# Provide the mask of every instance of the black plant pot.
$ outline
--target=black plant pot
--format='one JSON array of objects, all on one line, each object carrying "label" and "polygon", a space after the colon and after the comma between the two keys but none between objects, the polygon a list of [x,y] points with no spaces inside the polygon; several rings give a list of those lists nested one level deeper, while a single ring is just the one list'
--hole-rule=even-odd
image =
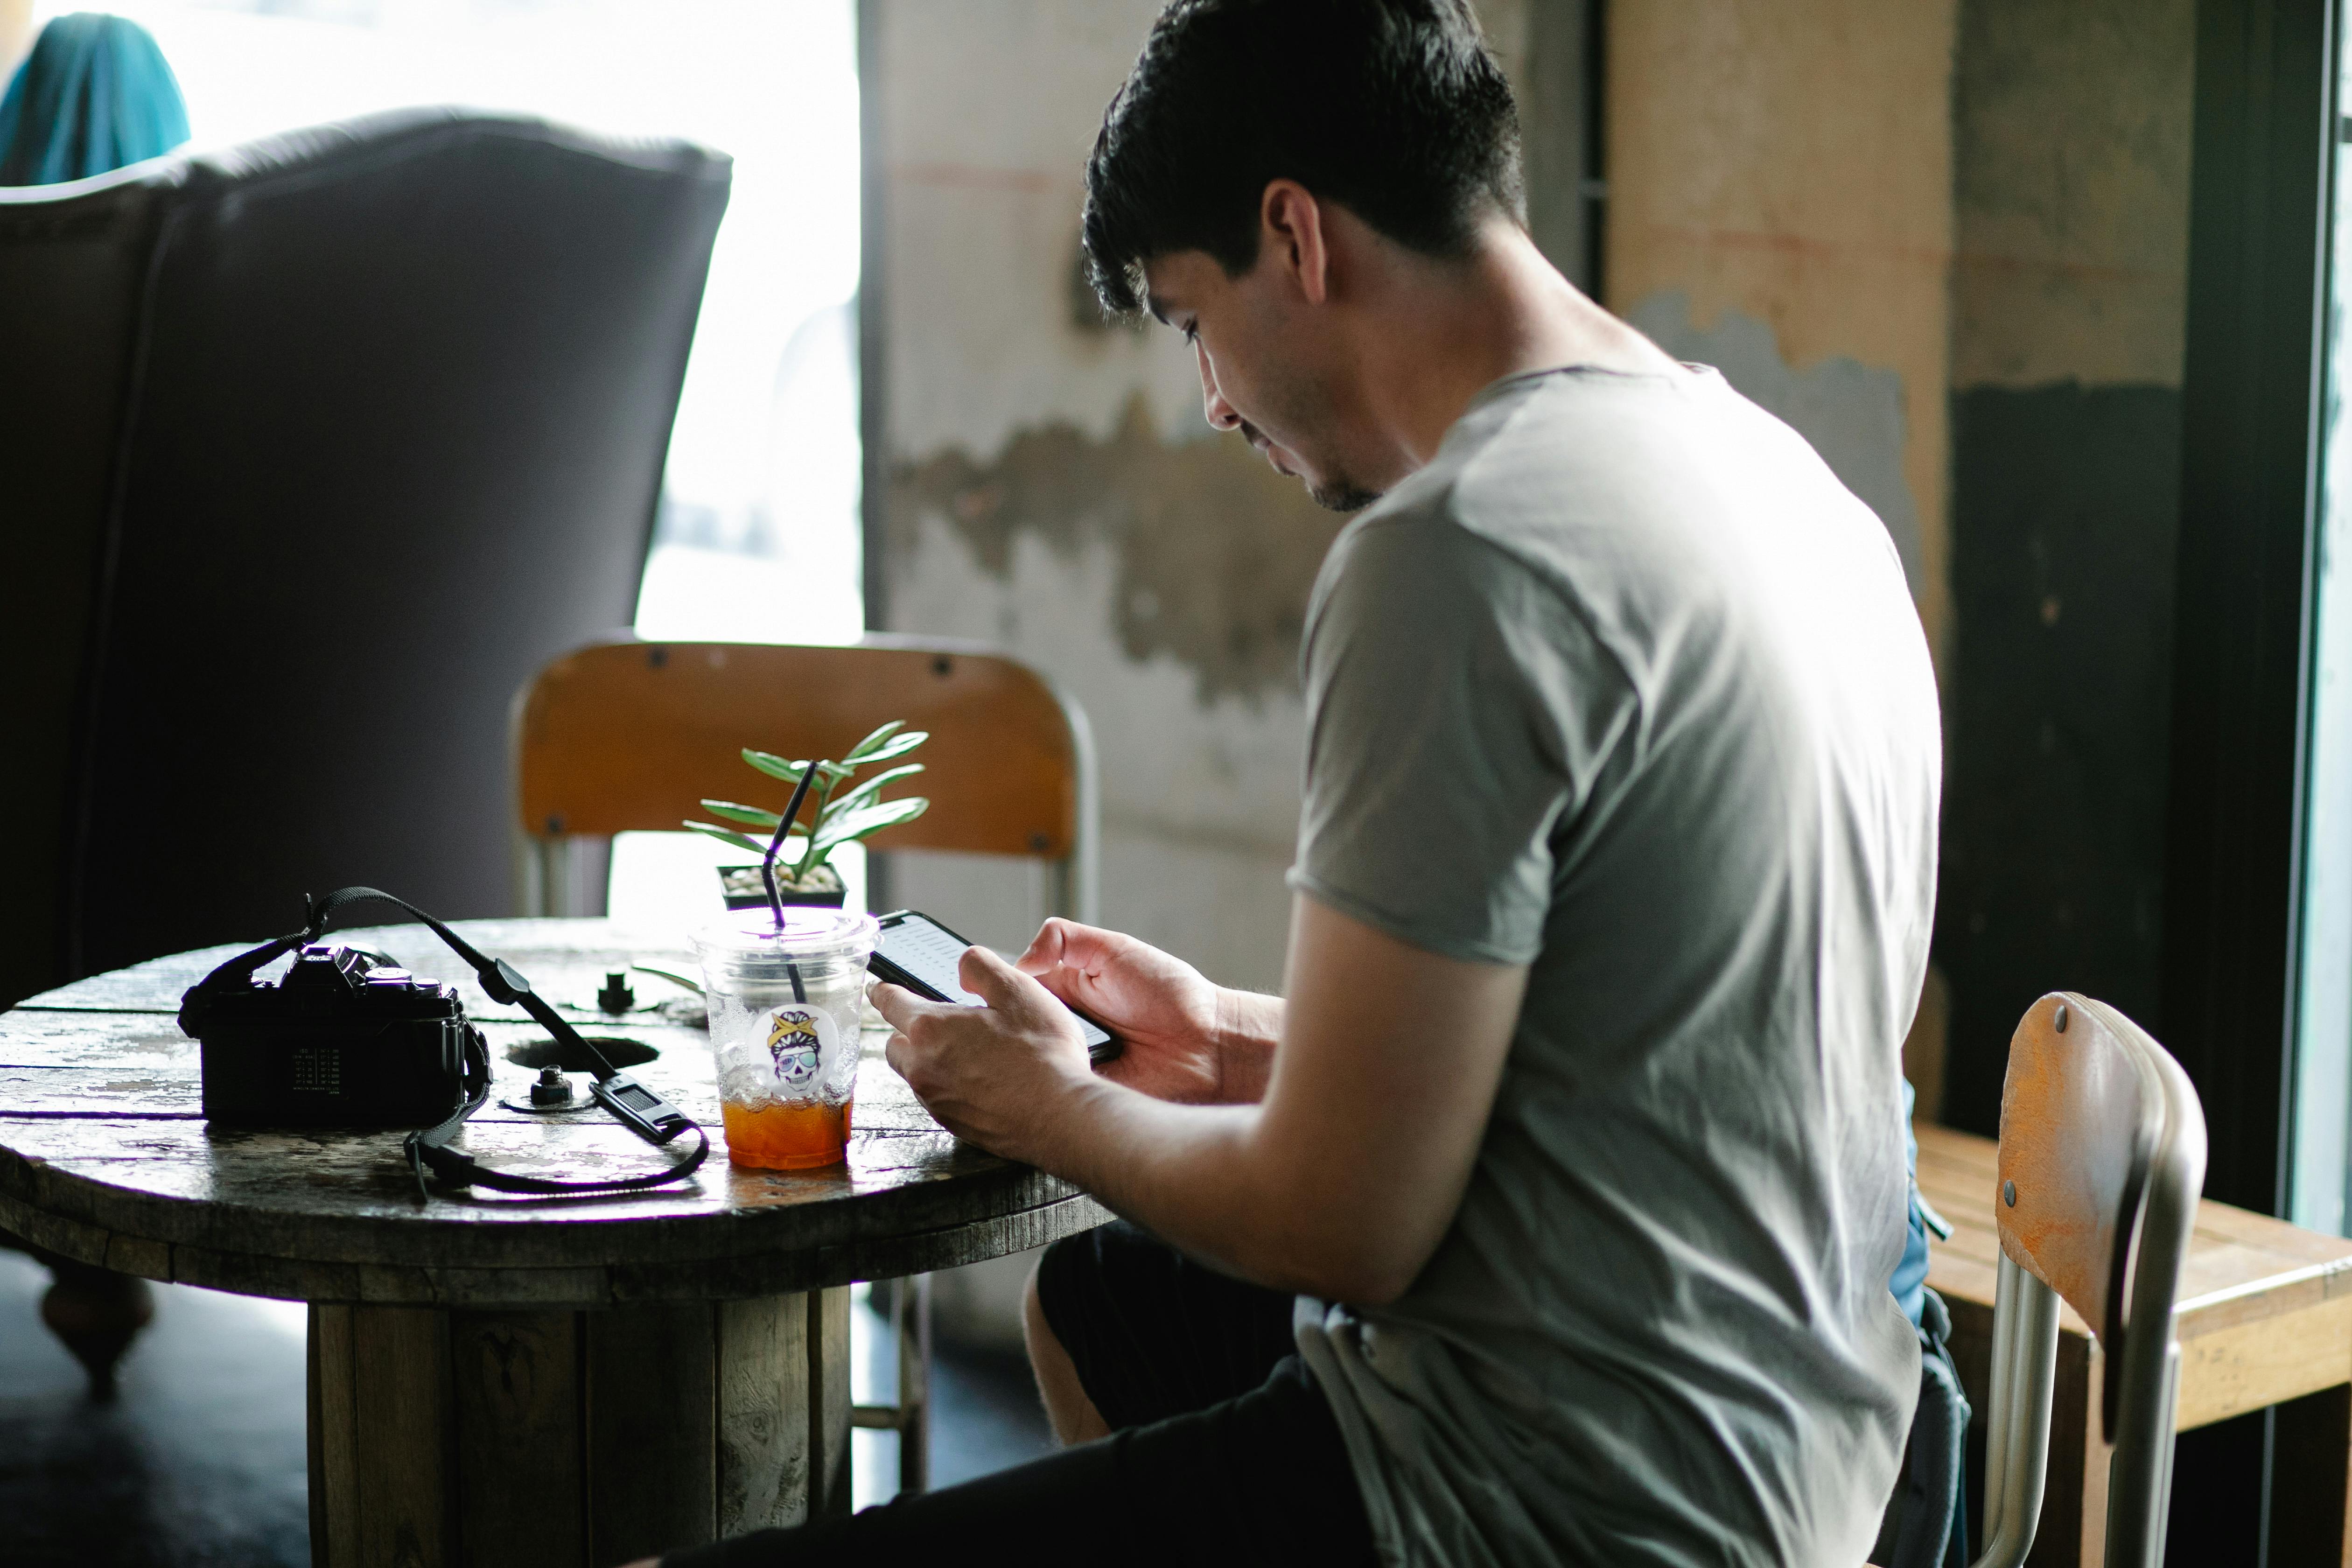
[{"label": "black plant pot", "polygon": [[[730,910],[765,908],[769,902],[758,865],[718,868],[718,874],[725,904]],[[784,905],[841,908],[845,900],[845,885],[830,866],[819,866],[810,874],[813,881],[829,878],[833,885],[829,889],[822,887],[797,888],[780,880],[779,892]]]}]

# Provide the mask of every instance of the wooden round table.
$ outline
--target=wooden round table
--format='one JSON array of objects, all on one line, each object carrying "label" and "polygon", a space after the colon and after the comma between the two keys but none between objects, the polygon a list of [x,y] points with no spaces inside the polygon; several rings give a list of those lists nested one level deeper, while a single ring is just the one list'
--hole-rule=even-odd
[{"label": "wooden round table", "polygon": [[[64,1258],[146,1278],[309,1302],[309,1441],[313,1562],[327,1564],[614,1564],[668,1547],[847,1509],[849,1283],[929,1271],[1035,1246],[1101,1223],[1108,1214],[1072,1186],[959,1142],[937,1125],[866,1039],[846,1164],[797,1173],[739,1171],[727,1164],[709,1042],[691,994],[642,972],[630,974],[637,1003],[617,1017],[597,1006],[604,975],[634,963],[696,974],[677,937],[635,934],[599,919],[464,922],[457,930],[485,952],[509,960],[587,1034],[640,1041],[659,1055],[630,1070],[709,1131],[712,1156],[689,1183],[635,1195],[553,1200],[478,1192],[422,1197],[392,1132],[215,1129],[202,1118],[197,1051],[173,1019],[182,992],[239,946],[192,952],[69,984],[0,1016],[0,1226]],[[596,1109],[545,1118],[502,1108],[534,1075],[509,1057],[546,1039],[518,1010],[493,1005],[436,938],[412,924],[334,934],[462,986],[467,1010],[489,1039],[498,1084],[458,1146],[508,1168],[571,1179],[656,1169],[666,1157]]]}]

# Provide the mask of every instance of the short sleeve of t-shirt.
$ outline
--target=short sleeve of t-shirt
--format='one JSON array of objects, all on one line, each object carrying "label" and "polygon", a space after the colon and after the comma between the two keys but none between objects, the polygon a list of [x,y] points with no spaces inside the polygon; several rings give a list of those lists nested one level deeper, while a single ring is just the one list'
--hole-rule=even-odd
[{"label": "short sleeve of t-shirt", "polygon": [[1299,849],[1291,886],[1423,951],[1472,961],[1527,964],[1538,955],[1552,894],[1558,830],[1574,818],[1630,706],[1627,684],[1554,586],[1501,545],[1447,515],[1448,490],[1409,510],[1368,515],[1343,535],[1320,574],[1301,653],[1310,721]]}]

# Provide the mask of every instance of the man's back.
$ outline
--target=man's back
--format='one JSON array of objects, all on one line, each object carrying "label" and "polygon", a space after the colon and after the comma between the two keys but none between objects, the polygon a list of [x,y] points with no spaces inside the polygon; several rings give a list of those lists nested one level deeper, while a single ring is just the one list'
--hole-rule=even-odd
[{"label": "man's back", "polygon": [[[1425,1563],[1858,1562],[1892,1483],[1917,1380],[1916,1342],[1886,1289],[1905,1233],[1897,1047],[1919,990],[1932,914],[1940,738],[1925,644],[1885,531],[1798,438],[1707,373],[1645,376],[1565,370],[1506,380],[1472,405],[1433,462],[1343,533],[1318,584],[1305,656],[1312,724],[1297,886],[1343,912],[1423,949],[1461,959],[1530,966],[1527,999],[1471,1183],[1451,1231],[1408,1294],[1360,1314],[1302,1300],[1300,1342],[1339,1415],[1383,1548]],[[1431,1050],[1444,1051],[1446,1019],[1431,1018]]]}]

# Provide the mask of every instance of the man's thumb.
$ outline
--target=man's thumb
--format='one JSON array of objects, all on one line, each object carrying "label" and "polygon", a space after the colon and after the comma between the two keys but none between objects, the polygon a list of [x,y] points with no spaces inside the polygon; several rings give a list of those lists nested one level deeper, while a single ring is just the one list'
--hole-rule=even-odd
[{"label": "man's thumb", "polygon": [[990,1007],[1001,1010],[1018,1004],[1023,995],[1022,982],[1035,984],[990,948],[975,945],[967,950],[959,963],[959,979],[964,989],[982,999]]}]

